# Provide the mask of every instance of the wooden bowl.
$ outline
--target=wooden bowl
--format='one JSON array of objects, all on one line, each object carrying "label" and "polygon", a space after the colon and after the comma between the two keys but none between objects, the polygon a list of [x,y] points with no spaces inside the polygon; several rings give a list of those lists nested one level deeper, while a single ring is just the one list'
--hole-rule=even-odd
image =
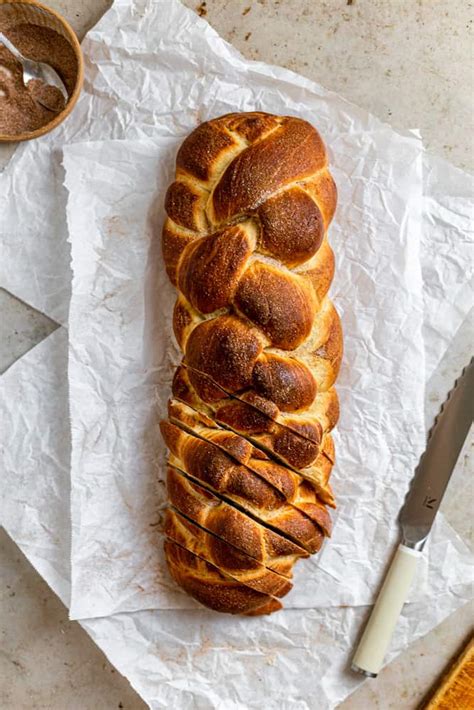
[{"label": "wooden bowl", "polygon": [[29,140],[44,135],[58,126],[71,112],[78,99],[82,87],[84,70],[82,53],[80,45],[75,33],[66,20],[53,10],[34,0],[0,0],[0,26],[7,35],[8,28],[13,28],[20,24],[30,24],[48,28],[55,31],[67,41],[73,50],[77,64],[77,70],[72,89],[69,93],[69,98],[65,106],[59,113],[55,113],[49,122],[34,130],[12,134],[0,133],[0,142],[15,142]]}]

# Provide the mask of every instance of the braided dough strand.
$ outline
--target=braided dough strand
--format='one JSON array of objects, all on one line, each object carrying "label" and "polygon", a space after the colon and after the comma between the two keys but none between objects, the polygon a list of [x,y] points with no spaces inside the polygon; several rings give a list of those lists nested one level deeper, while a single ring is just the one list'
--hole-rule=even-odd
[{"label": "braided dough strand", "polygon": [[[229,114],[200,125],[184,141],[176,157],[176,177],[165,196],[167,217],[161,238],[167,274],[179,291],[172,322],[184,358],[175,375],[169,422],[162,423],[162,431],[171,452],[170,465],[227,505],[260,527],[289,540],[301,550],[316,551],[331,528],[324,504],[335,505],[328,479],[335,459],[331,433],[340,412],[334,386],[342,356],[342,333],[339,318],[327,294],[334,274],[334,256],[325,234],[336,209],[337,190],[327,167],[326,149],[316,129],[301,119],[256,112]],[[276,598],[288,590],[267,574],[268,564],[250,567],[230,554],[230,565],[210,553],[211,542],[178,503],[185,488],[174,486],[173,504],[182,516],[168,515],[166,554],[172,575],[187,591],[208,606],[233,613],[269,613],[281,607]],[[291,558],[291,567],[301,555]]]}]

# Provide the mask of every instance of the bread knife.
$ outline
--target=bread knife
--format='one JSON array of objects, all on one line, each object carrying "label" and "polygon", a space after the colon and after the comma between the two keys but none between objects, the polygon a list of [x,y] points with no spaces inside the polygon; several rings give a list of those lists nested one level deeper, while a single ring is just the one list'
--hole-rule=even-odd
[{"label": "bread knife", "polygon": [[382,666],[384,657],[416,571],[417,563],[429,534],[452,473],[473,420],[474,398],[474,357],[455,384],[443,405],[430,433],[425,451],[420,460],[399,517],[402,538],[389,569],[352,661],[351,669],[368,677],[376,677]]}]

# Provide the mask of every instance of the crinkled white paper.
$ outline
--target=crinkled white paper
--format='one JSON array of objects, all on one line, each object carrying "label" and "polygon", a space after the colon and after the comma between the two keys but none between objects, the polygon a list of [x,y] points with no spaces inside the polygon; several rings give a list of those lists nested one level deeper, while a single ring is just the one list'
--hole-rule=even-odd
[{"label": "crinkled white paper", "polygon": [[[86,80],[84,94],[69,119],[52,134],[20,148],[5,172],[0,175],[0,285],[62,323],[67,323],[70,277],[60,149],[65,143],[94,140],[153,137],[162,131],[173,137],[190,129],[188,114],[173,113],[172,106],[183,98],[182,79],[193,77],[192,89],[185,99],[199,121],[203,105],[210,116],[225,111],[228,104],[214,101],[215,84],[227,85],[233,102],[251,110],[256,91],[261,105],[275,111],[282,96],[287,101],[288,111],[315,121],[330,145],[343,124],[347,133],[378,131],[380,122],[336,95],[287,70],[245,60],[200,19],[173,0],[118,0],[85,42]],[[203,610],[141,611],[82,622],[86,629],[152,708],[271,708],[333,708],[362,681],[344,672],[364,609],[333,609],[284,611],[258,622],[222,618]],[[9,369],[0,381],[1,430],[8,445],[3,466],[2,522],[33,564],[67,605],[70,591],[69,526],[69,441],[67,419],[67,359],[65,330],[58,330]],[[425,348],[434,368],[469,309],[461,287],[469,259],[466,229],[468,176],[427,156],[425,190],[427,196],[421,254],[426,293]],[[432,628],[470,597],[469,572],[461,560],[467,550],[440,517],[433,535],[430,553],[429,594],[422,601],[405,606],[388,659]],[[441,323],[436,316],[438,309],[448,316]],[[432,249],[434,239],[440,248]]]},{"label": "crinkled white paper", "polygon": [[426,350],[426,377],[430,377],[443,356],[447,343],[461,326],[473,304],[472,295],[473,275],[472,271],[473,237],[473,177],[452,166],[441,158],[425,155],[423,166],[424,213],[422,251],[422,265],[425,309],[424,340],[431,345]]},{"label": "crinkled white paper", "polygon": [[[165,417],[172,377],[180,356],[175,344],[170,321],[176,293],[167,278],[161,257],[160,240],[164,195],[173,175],[178,139],[166,137],[155,143],[141,140],[75,144],[64,149],[65,183],[69,191],[67,214],[72,253],[73,282],[69,324],[70,349],[69,372],[72,439],[72,581],[71,618],[84,618],[149,608],[196,608],[196,602],[175,587],[167,571],[157,526],[158,510],[166,503],[166,490],[156,482],[165,478],[166,449],[157,429],[158,420]],[[415,136],[402,137],[387,128],[371,133],[335,135],[331,147],[340,203],[329,235],[336,255],[337,271],[332,292],[345,330],[345,355],[339,383],[341,418],[335,436],[338,462],[332,479],[339,506],[333,537],[318,556],[296,566],[294,588],[284,601],[288,609],[370,604],[398,533],[396,517],[424,443],[424,384],[413,364],[423,367],[424,348],[421,332],[423,310],[419,250],[421,207],[421,144]],[[152,242],[154,258],[148,273],[148,312],[145,318],[145,287],[148,250]],[[413,597],[422,594],[426,571],[420,567],[419,583],[413,586]],[[156,216],[153,233],[148,224],[152,210]]]},{"label": "crinkled white paper", "polygon": [[[303,77],[282,68],[245,60],[203,20],[174,0],[118,0],[84,41],[86,77],[83,93],[70,117],[50,134],[18,148],[15,158],[0,176],[0,281],[6,289],[60,323],[67,324],[68,302],[70,287],[69,252],[65,222],[65,195],[59,186],[62,179],[61,150],[65,143],[116,138],[154,137],[158,134],[184,135],[206,116],[222,114],[238,106],[242,110],[253,110],[256,105],[277,113],[285,105],[286,111],[314,121],[331,147],[334,135],[379,129],[382,125],[378,119]],[[31,277],[27,279],[17,265],[19,258]]]},{"label": "crinkled white paper", "polygon": [[[305,610],[284,610],[267,618],[245,619],[220,615],[202,609],[171,611],[144,611],[82,621],[84,628],[154,710],[174,707],[187,710],[198,708],[269,709],[331,710],[362,682],[362,678],[346,671],[354,643],[368,610],[362,607],[334,608]],[[61,327],[11,367],[0,379],[0,420],[5,440],[22,442],[7,449],[3,464],[4,487],[8,500],[2,511],[2,522],[34,566],[65,604],[69,605],[70,579],[68,523],[69,479],[68,475],[69,447],[65,393],[67,379],[67,338]],[[387,661],[394,657],[408,644],[426,633],[470,597],[471,555],[439,514],[432,536],[430,549],[429,590],[419,602],[405,605]],[[17,402],[14,411],[8,404],[13,398]]]}]

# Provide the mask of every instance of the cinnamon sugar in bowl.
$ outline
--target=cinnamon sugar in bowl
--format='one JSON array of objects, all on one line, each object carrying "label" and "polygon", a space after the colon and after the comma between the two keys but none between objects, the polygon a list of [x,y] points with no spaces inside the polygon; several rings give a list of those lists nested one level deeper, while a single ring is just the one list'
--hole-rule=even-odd
[{"label": "cinnamon sugar in bowl", "polygon": [[[26,58],[47,63],[56,70],[66,87],[69,97],[66,103],[57,89],[37,80],[30,81],[26,87],[23,83],[21,63],[0,43],[0,142],[28,140],[43,135],[58,126],[71,112],[79,96],[83,81],[83,60],[79,41],[69,24],[56,12],[33,0],[0,0],[0,30]],[[52,110],[45,108],[38,99],[47,99],[46,103]]]}]

